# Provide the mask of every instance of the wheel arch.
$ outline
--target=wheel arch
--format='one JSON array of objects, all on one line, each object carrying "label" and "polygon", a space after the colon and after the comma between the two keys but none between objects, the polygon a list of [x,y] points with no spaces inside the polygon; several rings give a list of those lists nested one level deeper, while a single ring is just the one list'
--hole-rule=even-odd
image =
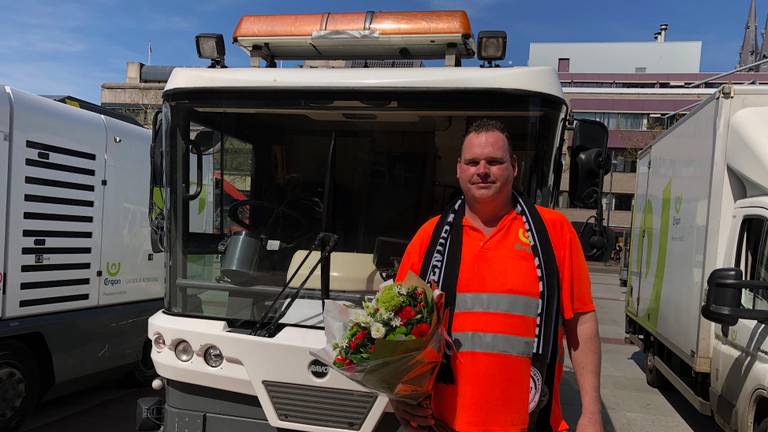
[{"label": "wheel arch", "polygon": [[36,332],[33,332],[0,338],[0,343],[8,341],[18,343],[24,345],[37,359],[40,372],[40,394],[41,398],[55,383],[55,375],[52,355],[46,339],[43,334]]}]

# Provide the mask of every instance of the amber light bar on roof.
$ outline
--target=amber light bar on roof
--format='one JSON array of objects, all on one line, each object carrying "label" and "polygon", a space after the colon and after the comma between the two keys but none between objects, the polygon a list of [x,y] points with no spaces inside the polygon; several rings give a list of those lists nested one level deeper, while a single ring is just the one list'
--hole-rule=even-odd
[{"label": "amber light bar on roof", "polygon": [[468,17],[465,11],[437,11],[411,12],[375,12],[263,15],[248,15],[241,18],[233,34],[233,42],[247,51],[257,61],[262,58],[269,62],[277,59],[312,60],[397,59],[401,58],[418,59],[439,59],[445,57],[447,62],[462,58],[474,57],[474,42]]}]

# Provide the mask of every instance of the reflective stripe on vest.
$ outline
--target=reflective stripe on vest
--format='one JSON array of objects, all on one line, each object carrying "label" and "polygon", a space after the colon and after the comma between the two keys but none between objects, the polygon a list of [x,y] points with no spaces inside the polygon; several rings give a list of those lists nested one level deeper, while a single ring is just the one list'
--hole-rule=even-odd
[{"label": "reflective stripe on vest", "polygon": [[536,318],[538,313],[538,299],[529,297],[511,294],[479,293],[466,294],[461,293],[457,296],[455,312],[479,312],[504,313]]},{"label": "reflective stripe on vest", "polygon": [[458,340],[457,347],[458,352],[477,352],[494,353],[530,357],[533,351],[534,343],[534,338],[529,338],[502,334],[473,332],[453,332],[454,338]]}]

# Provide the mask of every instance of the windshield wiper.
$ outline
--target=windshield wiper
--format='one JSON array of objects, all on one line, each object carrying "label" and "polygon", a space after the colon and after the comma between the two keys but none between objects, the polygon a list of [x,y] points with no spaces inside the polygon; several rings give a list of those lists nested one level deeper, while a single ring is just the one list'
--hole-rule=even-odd
[{"label": "windshield wiper", "polygon": [[[251,335],[266,337],[273,337],[281,319],[285,316],[297,299],[310,278],[321,264],[324,264],[321,273],[321,294],[323,305],[326,298],[329,297],[329,279],[328,274],[330,270],[330,255],[335,247],[338,240],[338,236],[332,233],[320,232],[313,244],[272,302],[262,317],[250,332]],[[284,294],[295,277],[304,266],[311,254],[315,250],[320,251],[320,257],[315,263],[299,285],[288,299],[288,301],[279,313],[274,310],[281,301]],[[271,313],[275,313],[274,318],[270,318]]]}]

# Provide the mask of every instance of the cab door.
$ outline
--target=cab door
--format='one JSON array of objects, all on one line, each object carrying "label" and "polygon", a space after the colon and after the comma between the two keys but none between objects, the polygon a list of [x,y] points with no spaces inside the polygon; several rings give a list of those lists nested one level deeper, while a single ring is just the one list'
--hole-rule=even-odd
[{"label": "cab door", "polygon": [[[715,325],[715,340],[712,357],[712,389],[716,395],[710,399],[715,403],[714,412],[718,422],[740,431],[751,431],[752,427],[747,425],[755,415],[751,412],[750,400],[756,388],[768,386],[768,325],[749,320],[742,319],[734,326]],[[745,280],[756,280],[768,282],[768,209],[752,207],[735,210],[734,227],[730,236],[730,252],[725,255],[732,262],[726,264],[742,269]],[[744,289],[742,295],[742,308],[768,310],[768,289]]]}]

